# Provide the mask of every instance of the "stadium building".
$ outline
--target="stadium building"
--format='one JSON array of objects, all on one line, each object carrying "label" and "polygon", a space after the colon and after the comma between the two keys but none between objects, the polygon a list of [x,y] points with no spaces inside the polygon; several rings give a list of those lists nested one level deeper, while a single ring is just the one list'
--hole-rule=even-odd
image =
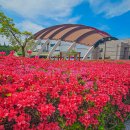
[{"label": "stadium building", "polygon": [[119,40],[105,32],[92,27],[83,25],[75,24],[64,24],[62,25],[58,25],[43,29],[35,34],[34,35],[34,40],[35,38],[37,44],[32,48],[33,52],[32,55],[36,55],[42,57],[46,57],[52,59],[54,59],[58,57],[66,59],[79,59],[83,60],[92,59],[130,59],[130,39],[123,40]]}]

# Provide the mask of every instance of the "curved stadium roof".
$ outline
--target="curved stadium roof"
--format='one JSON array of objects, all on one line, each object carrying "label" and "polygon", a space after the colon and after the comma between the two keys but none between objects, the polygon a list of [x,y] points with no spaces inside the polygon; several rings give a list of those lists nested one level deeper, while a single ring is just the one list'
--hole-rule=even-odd
[{"label": "curved stadium roof", "polygon": [[39,39],[43,39],[58,40],[70,42],[75,42],[81,44],[83,44],[89,46],[95,45],[94,44],[102,39],[109,38],[111,38],[111,36],[107,33],[92,27],[83,25],[75,24],[64,24],[62,25],[58,25],[47,28],[40,31],[35,34],[34,35],[34,39],[38,40]]}]

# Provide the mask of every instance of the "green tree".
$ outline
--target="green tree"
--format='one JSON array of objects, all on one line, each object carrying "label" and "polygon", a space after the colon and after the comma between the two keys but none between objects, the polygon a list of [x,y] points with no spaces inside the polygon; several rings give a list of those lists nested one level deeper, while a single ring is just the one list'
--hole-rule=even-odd
[{"label": "green tree", "polygon": [[19,46],[22,52],[22,55],[25,56],[26,50],[28,47],[34,45],[35,42],[34,41],[32,33],[28,32],[29,31],[25,31],[23,32],[19,30],[19,29],[15,27],[15,25],[13,21],[14,20],[8,17],[1,11],[0,12],[0,35],[5,36],[6,36],[7,40],[8,38],[10,43],[12,46]]},{"label": "green tree", "polygon": [[0,53],[2,51],[6,52],[7,56],[10,52],[11,51],[13,50],[16,51],[20,48],[17,46],[10,46],[5,44],[3,45],[0,44]]}]

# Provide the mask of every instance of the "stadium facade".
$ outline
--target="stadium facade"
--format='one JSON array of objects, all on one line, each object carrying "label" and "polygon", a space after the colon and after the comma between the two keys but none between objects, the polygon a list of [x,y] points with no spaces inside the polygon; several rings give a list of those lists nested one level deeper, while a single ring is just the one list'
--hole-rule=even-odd
[{"label": "stadium facade", "polygon": [[63,59],[64,58],[68,58],[68,54],[71,52],[74,52],[74,54],[81,54],[79,55],[75,55],[79,58],[83,60],[92,59],[130,59],[130,39],[123,40],[119,40],[105,32],[92,27],[83,25],[75,24],[61,24],[63,25],[58,25],[43,29],[35,34],[34,35],[34,39],[36,40],[37,44],[32,48],[33,52],[32,55],[42,56],[46,56],[47,58],[51,58],[51,59],[62,54]]}]

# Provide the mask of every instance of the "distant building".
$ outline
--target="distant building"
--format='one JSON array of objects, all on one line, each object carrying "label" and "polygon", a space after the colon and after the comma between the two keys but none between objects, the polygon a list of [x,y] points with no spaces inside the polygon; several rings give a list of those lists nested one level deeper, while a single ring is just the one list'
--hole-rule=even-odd
[{"label": "distant building", "polygon": [[64,58],[67,58],[68,56],[67,54],[70,52],[74,51],[78,53],[80,53],[80,57],[78,54],[78,57],[83,60],[90,59],[130,59],[130,39],[126,40],[118,40],[117,38],[113,37],[107,33],[92,27],[87,26],[83,25],[75,24],[64,24],[62,25],[58,25],[47,28],[40,31],[35,34],[34,35],[34,39],[36,40],[37,44],[32,48],[33,52],[32,55],[42,56],[50,58],[53,58],[58,55],[63,54]]},{"label": "distant building", "polygon": [[93,54],[93,59],[130,59],[130,39],[126,39],[124,40],[117,40],[107,41],[104,43],[99,45],[99,46],[94,49]]}]

